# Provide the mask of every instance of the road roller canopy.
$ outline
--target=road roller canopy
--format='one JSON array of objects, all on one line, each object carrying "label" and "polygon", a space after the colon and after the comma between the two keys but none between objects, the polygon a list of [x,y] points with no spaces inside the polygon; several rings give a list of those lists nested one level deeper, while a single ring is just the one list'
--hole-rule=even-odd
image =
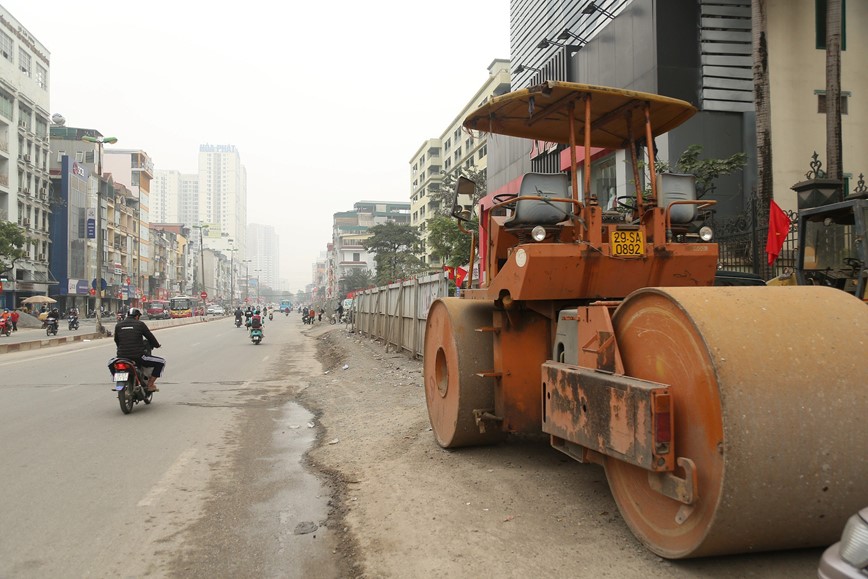
[{"label": "road roller canopy", "polygon": [[554,81],[547,81],[542,84],[491,98],[465,119],[464,125],[467,129],[558,143],[570,144],[570,115],[574,123],[575,138],[582,142],[585,129],[585,99],[591,99],[590,118],[591,126],[590,147],[625,148],[630,141],[645,135],[644,105],[649,105],[650,118],[654,136],[666,133],[692,117],[698,111],[689,102],[649,93],[592,85]]}]

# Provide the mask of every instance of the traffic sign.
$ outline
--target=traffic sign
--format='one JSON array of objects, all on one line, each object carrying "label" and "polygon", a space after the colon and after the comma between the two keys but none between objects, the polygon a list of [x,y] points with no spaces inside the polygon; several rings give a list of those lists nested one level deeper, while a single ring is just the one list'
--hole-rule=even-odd
[{"label": "traffic sign", "polygon": [[202,300],[206,300],[208,295],[207,292],[203,291],[200,293],[200,297]]}]

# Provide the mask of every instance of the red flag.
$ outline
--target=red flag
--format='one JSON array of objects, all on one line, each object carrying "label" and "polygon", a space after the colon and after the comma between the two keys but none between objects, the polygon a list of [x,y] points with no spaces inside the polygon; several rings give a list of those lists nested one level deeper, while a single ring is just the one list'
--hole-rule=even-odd
[{"label": "red flag", "polygon": [[455,282],[457,287],[462,287],[464,280],[468,273],[468,271],[459,266],[455,270],[456,274],[455,275]]},{"label": "red flag", "polygon": [[788,235],[791,223],[788,217],[780,207],[772,200],[770,205],[769,220],[769,225],[766,249],[768,256],[768,264],[772,265],[779,255]]},{"label": "red flag", "polygon": [[450,279],[454,279],[455,277],[455,268],[451,266],[444,265],[443,267],[444,271],[448,274],[448,278]]}]

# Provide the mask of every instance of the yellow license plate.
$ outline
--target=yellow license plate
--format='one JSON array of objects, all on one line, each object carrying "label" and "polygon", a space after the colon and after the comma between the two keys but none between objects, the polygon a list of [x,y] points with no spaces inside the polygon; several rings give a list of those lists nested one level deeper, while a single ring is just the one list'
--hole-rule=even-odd
[{"label": "yellow license plate", "polygon": [[643,256],[645,253],[645,243],[643,231],[638,230],[611,230],[609,238],[611,256]]}]

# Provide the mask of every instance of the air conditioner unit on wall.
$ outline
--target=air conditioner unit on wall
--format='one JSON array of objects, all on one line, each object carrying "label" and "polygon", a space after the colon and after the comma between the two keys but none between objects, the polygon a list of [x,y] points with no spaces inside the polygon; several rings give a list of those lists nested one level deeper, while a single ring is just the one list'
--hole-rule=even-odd
[{"label": "air conditioner unit on wall", "polygon": [[24,128],[26,128],[27,124],[25,120],[20,120],[19,123],[19,127]]},{"label": "air conditioner unit on wall", "polygon": [[38,261],[45,261],[45,254],[39,254],[38,257]]},{"label": "air conditioner unit on wall", "polygon": [[25,162],[31,163],[31,157],[29,154],[25,154],[24,157]]},{"label": "air conditioner unit on wall", "polygon": [[26,218],[24,219],[23,220],[23,226],[27,228],[31,227],[30,226],[30,220]]}]

